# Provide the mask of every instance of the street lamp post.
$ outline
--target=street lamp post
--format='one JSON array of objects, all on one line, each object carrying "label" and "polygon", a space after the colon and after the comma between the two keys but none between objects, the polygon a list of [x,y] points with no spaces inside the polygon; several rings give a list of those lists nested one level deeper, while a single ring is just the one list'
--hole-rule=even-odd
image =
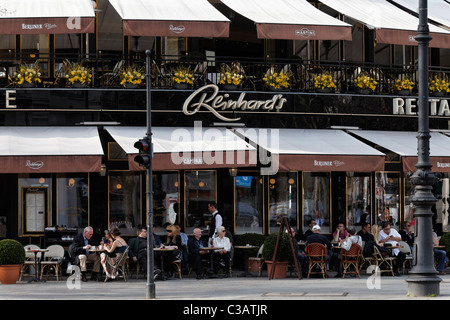
[{"label": "street lamp post", "polygon": [[151,51],[146,49],[146,90],[147,88],[146,97],[147,130],[145,138],[150,142],[150,156],[149,163],[147,167],[146,182],[146,204],[148,212],[147,213],[147,272],[146,299],[154,299],[156,295],[155,293],[154,272],[154,263],[153,240],[153,196],[152,173],[153,143],[152,145],[151,118],[151,59],[150,57]]},{"label": "street lamp post", "polygon": [[411,183],[415,186],[415,192],[411,202],[416,206],[416,210],[414,214],[415,222],[414,247],[413,252],[414,256],[413,261],[413,267],[407,280],[408,284],[408,293],[412,296],[422,296],[439,295],[439,284],[441,280],[437,275],[434,265],[434,257],[432,235],[432,218],[433,214],[431,208],[436,201],[436,199],[432,193],[432,186],[438,181],[438,177],[430,170],[432,166],[429,158],[430,140],[428,98],[428,49],[431,38],[429,34],[428,21],[428,4],[427,0],[419,0],[419,19],[418,34],[416,38],[418,45],[418,59],[419,77],[418,81],[419,95],[419,102],[418,133],[417,137],[418,141],[418,162],[416,165],[417,170],[410,178]]}]

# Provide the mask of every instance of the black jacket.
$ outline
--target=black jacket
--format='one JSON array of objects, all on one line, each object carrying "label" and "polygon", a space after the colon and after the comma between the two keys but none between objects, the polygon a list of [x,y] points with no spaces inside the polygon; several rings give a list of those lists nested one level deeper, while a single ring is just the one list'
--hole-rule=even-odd
[{"label": "black jacket", "polygon": [[[72,244],[71,253],[71,263],[77,265],[79,262],[78,256],[81,254],[86,254],[86,250],[82,248],[86,245],[85,244],[83,234],[84,233],[81,233],[74,237]],[[99,244],[94,238],[92,235],[91,239],[88,239],[88,244],[92,246],[98,246]]]}]

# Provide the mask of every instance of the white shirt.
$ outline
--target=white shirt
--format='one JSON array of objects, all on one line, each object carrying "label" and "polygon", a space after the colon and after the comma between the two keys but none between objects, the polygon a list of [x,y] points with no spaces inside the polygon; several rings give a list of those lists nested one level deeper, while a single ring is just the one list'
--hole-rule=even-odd
[{"label": "white shirt", "polygon": [[362,248],[362,238],[358,235],[353,235],[355,236],[350,236],[347,240],[346,242],[345,240],[341,246],[341,248],[346,249],[344,250],[349,251],[353,243],[355,243],[361,246]]},{"label": "white shirt", "polygon": [[[391,228],[389,234],[386,234],[384,230],[381,230],[378,236],[378,241],[384,240],[385,239],[391,236],[398,237],[402,238],[401,237],[401,235],[395,229]],[[389,240],[384,243],[388,243],[392,245],[393,246],[397,246],[398,244],[398,242],[394,240]],[[397,256],[399,252],[399,249],[392,249],[392,252],[394,256]]]},{"label": "white shirt", "polygon": [[219,214],[217,210],[212,214],[214,216],[215,214],[215,229],[212,237],[213,239],[217,237],[217,233],[218,227],[222,226],[222,218],[220,214]]},{"label": "white shirt", "polygon": [[[216,247],[222,247],[228,252],[232,251],[231,250],[231,244],[229,238],[224,236],[223,238],[217,237],[214,238],[213,242],[213,246]],[[215,252],[219,252],[221,250],[215,250]]]}]

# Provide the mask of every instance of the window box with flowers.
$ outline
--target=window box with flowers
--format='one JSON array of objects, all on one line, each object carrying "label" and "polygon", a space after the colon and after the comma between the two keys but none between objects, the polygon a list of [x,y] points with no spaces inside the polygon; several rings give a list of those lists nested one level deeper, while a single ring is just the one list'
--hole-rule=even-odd
[{"label": "window box with flowers", "polygon": [[281,90],[289,88],[292,75],[292,73],[290,72],[284,72],[282,71],[278,73],[276,71],[272,74],[267,74],[263,77],[263,81],[265,85],[269,90],[276,91],[281,91]]},{"label": "window box with flowers", "polygon": [[126,89],[134,89],[139,87],[139,86],[142,82],[144,78],[144,71],[143,67],[133,66],[128,66],[124,68],[123,68],[120,73],[120,80],[121,80],[120,84]]},{"label": "window box with flowers", "polygon": [[316,92],[323,93],[328,93],[335,90],[336,88],[336,83],[337,81],[330,72],[324,72],[322,73],[314,76],[314,87],[316,91]]},{"label": "window box with flowers", "polygon": [[408,79],[398,79],[394,81],[393,88],[396,94],[404,96],[409,95],[411,94],[411,90],[413,89],[415,84],[414,83],[412,80]]},{"label": "window box with flowers", "polygon": [[188,87],[193,85],[193,76],[190,67],[183,66],[179,66],[177,67],[171,71],[173,85],[175,89],[187,89]]},{"label": "window box with flowers", "polygon": [[66,77],[70,83],[73,88],[84,88],[88,86],[91,82],[92,78],[92,75],[90,69],[82,66],[83,65],[76,63],[72,63],[74,64],[70,64],[69,69],[66,75]]},{"label": "window box with flowers", "polygon": [[361,72],[354,80],[354,83],[357,93],[364,94],[369,94],[376,89],[378,82],[373,79],[369,74],[365,72]]},{"label": "window box with flowers", "polygon": [[20,65],[14,74],[11,80],[13,85],[25,88],[29,88],[34,87],[39,83],[41,83],[40,75],[41,76],[40,70],[38,65],[32,66]]},{"label": "window box with flowers", "polygon": [[237,89],[240,85],[241,86],[244,79],[243,71],[240,66],[241,65],[235,64],[234,63],[231,67],[223,64],[220,69],[220,74],[219,83],[224,90],[228,90],[232,91]]},{"label": "window box with flowers", "polygon": [[433,76],[429,81],[429,89],[430,95],[440,97],[444,96],[448,93],[450,93],[450,83],[448,79],[449,78],[443,77],[441,78],[437,76]]}]

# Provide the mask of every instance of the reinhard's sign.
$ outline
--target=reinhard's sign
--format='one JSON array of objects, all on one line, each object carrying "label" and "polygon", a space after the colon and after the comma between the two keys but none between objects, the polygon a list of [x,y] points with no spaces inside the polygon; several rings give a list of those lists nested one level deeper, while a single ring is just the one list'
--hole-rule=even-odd
[{"label": "reinhard's sign", "polygon": [[230,95],[226,93],[220,96],[218,85],[210,84],[200,88],[191,94],[185,101],[183,107],[183,113],[187,115],[192,115],[203,109],[209,110],[212,113],[218,118],[223,121],[237,121],[241,118],[228,118],[218,112],[221,111],[232,111],[236,110],[245,111],[278,111],[283,108],[283,104],[287,101],[282,94],[277,94],[268,100],[245,100],[245,92],[242,92],[237,100],[230,99]]}]

